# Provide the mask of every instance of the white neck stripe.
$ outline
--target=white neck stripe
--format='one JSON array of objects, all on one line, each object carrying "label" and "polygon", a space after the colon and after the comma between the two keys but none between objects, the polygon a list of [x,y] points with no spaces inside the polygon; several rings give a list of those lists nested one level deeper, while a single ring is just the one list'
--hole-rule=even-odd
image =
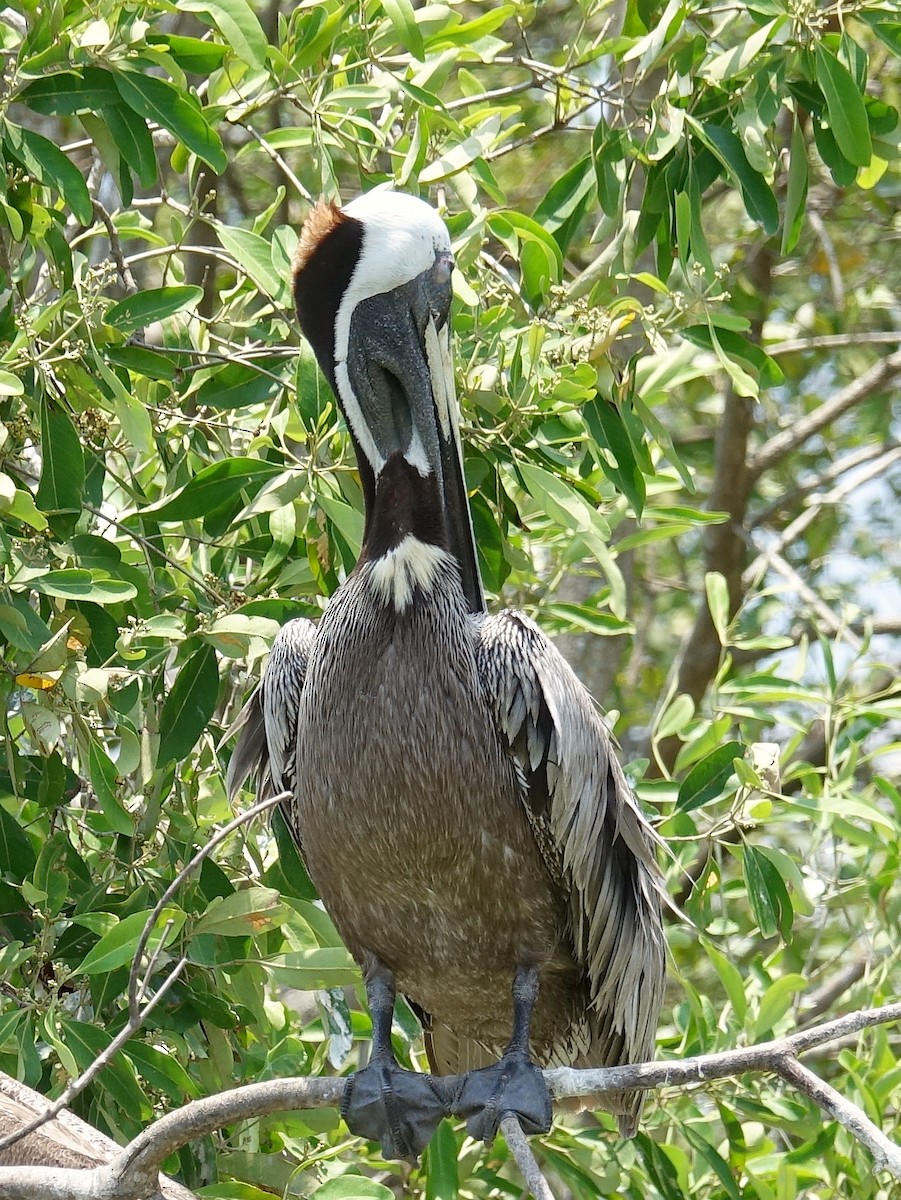
[{"label": "white neck stripe", "polygon": [[425,594],[431,592],[439,575],[454,559],[441,547],[422,542],[411,534],[407,534],[400,543],[368,566],[369,576],[375,590],[382,600],[392,605],[399,612],[403,612],[411,604],[415,590],[419,588]]}]

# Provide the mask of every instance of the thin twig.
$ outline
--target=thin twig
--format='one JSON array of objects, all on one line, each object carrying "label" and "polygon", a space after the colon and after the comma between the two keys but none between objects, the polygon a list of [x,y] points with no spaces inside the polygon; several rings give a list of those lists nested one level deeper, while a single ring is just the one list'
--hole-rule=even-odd
[{"label": "thin twig", "polygon": [[128,982],[128,1005],[131,1021],[138,1016],[140,996],[143,989],[139,985],[142,959],[155,924],[169,902],[177,892],[184,880],[236,829],[290,797],[290,793],[283,792],[274,796],[268,797],[240,814],[222,828],[197,852],[174,878],[164,892],[148,917],[136,948]]},{"label": "thin twig", "polygon": [[[50,1104],[46,1111],[24,1126],[0,1139],[0,1152],[37,1130],[55,1117],[96,1078],[99,1073],[140,1028],[148,1016],[168,992],[188,961],[184,957],[179,960],[150,1000],[141,1006],[147,987],[148,974],[155,964],[156,957],[152,956],[141,981],[141,965],[149,938],[158,919],[187,876],[201,864],[216,847],[241,825],[288,798],[289,793],[281,793],[261,801],[235,818],[215,834],[191,859],[168,886],[146,921],[136,948],[128,984],[128,1020],[119,1033],[82,1074],[70,1082],[57,1100]],[[4,1192],[0,1181],[0,1198]]]},{"label": "thin twig", "polygon": [[861,446],[833,461],[821,471],[810,475],[789,492],[783,493],[764,508],[754,514],[748,523],[751,529],[767,524],[774,515],[785,510],[792,504],[859,466],[878,458],[887,452],[899,446],[898,442],[893,441]]},{"label": "thin twig", "polygon": [[137,293],[138,287],[125,257],[117,230],[108,211],[96,198],[93,202],[95,215],[99,217],[106,229],[112,255],[122,282],[128,296]]},{"label": "thin twig", "polygon": [[810,224],[820,242],[826,261],[836,310],[843,311],[845,303],[845,288],[840,266],[833,241],[821,216],[816,209],[812,208],[808,210],[807,216]]},{"label": "thin twig", "polygon": [[518,1120],[514,1114],[507,1114],[500,1122],[500,1130],[503,1134],[509,1149],[518,1166],[529,1193],[537,1200],[554,1200],[553,1194],[541,1170]]},{"label": "thin twig", "polygon": [[817,1105],[845,1127],[853,1136],[871,1152],[876,1170],[888,1170],[897,1179],[901,1180],[901,1148],[893,1143],[866,1115],[859,1107],[848,1100],[813,1072],[793,1058],[786,1058],[775,1065],[776,1072],[799,1091],[813,1100]]},{"label": "thin twig", "polygon": [[816,519],[824,508],[840,504],[853,492],[874,478],[882,477],[888,468],[901,459],[901,446],[896,445],[885,451],[868,464],[866,468],[815,499],[777,535],[774,543],[759,555],[743,573],[743,583],[749,588],[768,566],[774,554],[782,554],[785,549],[796,541]]},{"label": "thin twig", "polygon": [[238,122],[241,126],[249,132],[274,164],[278,167],[300,195],[310,204],[314,203],[313,197],[282,157],[253,126],[246,122]]}]

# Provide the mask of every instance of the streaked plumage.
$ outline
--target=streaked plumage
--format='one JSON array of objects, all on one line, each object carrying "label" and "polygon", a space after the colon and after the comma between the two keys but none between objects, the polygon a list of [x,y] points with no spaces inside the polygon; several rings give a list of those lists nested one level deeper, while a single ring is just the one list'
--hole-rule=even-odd
[{"label": "streaked plumage", "polygon": [[[319,207],[302,236],[296,287],[301,322],[344,409],[356,446],[367,510],[361,559],[318,623],[290,622],[278,636],[263,681],[250,701],[228,775],[232,792],[253,769],[263,790],[285,786],[293,795],[285,810],[329,913],[368,978],[382,969],[424,1014],[432,1069],[455,1074],[497,1058],[509,1041],[513,1017],[510,987],[517,970],[536,969],[540,983],[529,1030],[531,1055],[538,1064],[611,1065],[650,1057],[663,993],[664,947],[655,836],[638,809],[592,701],[562,657],[535,624],[519,613],[485,614],[463,479],[449,349],[449,238],[434,212],[417,200],[384,192],[363,197],[345,210]],[[627,1136],[635,1131],[642,1093],[605,1098]]]}]

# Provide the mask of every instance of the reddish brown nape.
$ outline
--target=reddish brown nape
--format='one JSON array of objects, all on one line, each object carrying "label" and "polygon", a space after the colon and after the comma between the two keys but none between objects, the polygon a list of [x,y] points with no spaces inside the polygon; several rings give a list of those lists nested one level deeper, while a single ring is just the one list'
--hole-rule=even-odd
[{"label": "reddish brown nape", "polygon": [[331,200],[320,199],[311,211],[303,225],[294,258],[294,277],[303,270],[312,255],[325,238],[335,229],[348,219],[340,208]]}]

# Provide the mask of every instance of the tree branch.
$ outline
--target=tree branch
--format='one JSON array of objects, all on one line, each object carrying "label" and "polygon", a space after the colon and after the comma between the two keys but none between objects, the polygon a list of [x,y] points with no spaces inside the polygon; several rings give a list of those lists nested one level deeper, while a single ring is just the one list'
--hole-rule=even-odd
[{"label": "tree branch", "polygon": [[[154,1190],[161,1162],[190,1140],[236,1122],[277,1112],[338,1105],[347,1081],[345,1077],[279,1079],[243,1086],[184,1106],[150,1125],[109,1163],[89,1171],[44,1167],[0,1167],[0,1200],[142,1200]],[[553,1098],[597,1097],[613,1091],[701,1085],[751,1072],[771,1072],[785,1079],[842,1123],[872,1154],[878,1165],[901,1179],[901,1151],[853,1104],[796,1061],[806,1051],[876,1026],[901,1021],[901,1003],[867,1009],[763,1043],[683,1060],[590,1069],[558,1068],[543,1072]],[[533,1168],[523,1156],[521,1165],[538,1200],[550,1200],[544,1181],[532,1175]],[[507,1121],[503,1129],[512,1153],[520,1163],[521,1142]],[[460,1081],[446,1077],[441,1081],[450,1094]]]},{"label": "tree branch", "polygon": [[500,1123],[500,1129],[515,1160],[522,1176],[529,1194],[536,1200],[554,1200],[553,1194],[540,1168],[517,1118],[511,1114],[504,1117]]},{"label": "tree branch", "polygon": [[882,388],[901,373],[901,351],[897,351],[887,358],[878,362],[861,376],[819,406],[807,416],[795,421],[791,425],[775,436],[749,458],[747,465],[748,480],[754,481],[762,474],[776,465],[813,436],[844,413]]},{"label": "tree branch", "polygon": [[839,1122],[862,1144],[871,1152],[876,1170],[888,1170],[897,1179],[901,1180],[901,1148],[888,1139],[858,1106],[845,1099],[837,1091],[794,1058],[786,1058],[774,1066],[777,1073],[799,1091],[811,1098],[818,1106]]},{"label": "tree branch", "polygon": [[766,353],[772,357],[801,352],[809,352],[822,349],[837,349],[858,346],[864,344],[881,344],[896,345],[901,342],[901,331],[871,331],[793,339],[765,346]]},{"label": "tree branch", "polygon": [[[36,1132],[43,1125],[57,1117],[96,1077],[140,1028],[148,1016],[171,988],[188,960],[181,958],[150,1000],[140,1007],[146,993],[151,963],[141,981],[141,965],[149,937],[160,915],[186,878],[238,827],[289,797],[287,792],[264,799],[239,815],[216,833],[191,859],[172,881],[147,919],[136,948],[128,985],[128,1019],[124,1027],[83,1073],[70,1081],[59,1097],[33,1119],[0,1139],[0,1154],[16,1142]],[[4,1194],[0,1183],[0,1198]]]}]

